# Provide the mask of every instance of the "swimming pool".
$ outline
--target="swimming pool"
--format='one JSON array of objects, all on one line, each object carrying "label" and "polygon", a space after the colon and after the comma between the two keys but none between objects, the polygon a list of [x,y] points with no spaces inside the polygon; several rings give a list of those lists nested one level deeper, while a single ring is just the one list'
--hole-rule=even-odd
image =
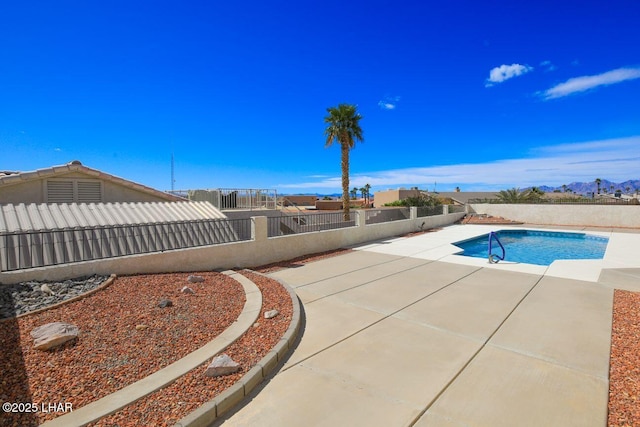
[{"label": "swimming pool", "polygon": [[[502,230],[495,233],[505,249],[505,261],[549,266],[554,260],[571,259],[602,259],[608,243],[608,238],[581,233],[557,232],[526,230]],[[488,244],[489,234],[488,234],[470,240],[453,243],[465,251],[459,255],[488,259]],[[502,255],[498,244],[493,240],[493,253]]]}]

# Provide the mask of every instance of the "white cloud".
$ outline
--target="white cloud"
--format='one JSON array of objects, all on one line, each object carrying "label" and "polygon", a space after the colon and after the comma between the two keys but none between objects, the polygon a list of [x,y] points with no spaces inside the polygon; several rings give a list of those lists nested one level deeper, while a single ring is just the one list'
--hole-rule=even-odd
[{"label": "white cloud", "polygon": [[490,87],[497,83],[501,83],[507,80],[527,73],[533,70],[534,68],[526,65],[516,64],[507,65],[503,64],[503,65],[494,68],[490,70],[489,77],[486,81],[485,86]]},{"label": "white cloud", "polygon": [[391,96],[387,96],[378,102],[378,105],[381,109],[386,110],[392,110],[396,108],[400,98],[399,96],[389,97]]},{"label": "white cloud", "polygon": [[557,68],[551,61],[547,60],[540,62],[540,66],[543,67],[544,71],[546,72],[550,72],[556,70]]},{"label": "white cloud", "polygon": [[[493,191],[507,188],[546,185],[556,186],[575,181],[589,182],[598,177],[616,181],[636,178],[640,165],[640,158],[637,148],[640,144],[640,135],[633,137],[565,144],[543,147],[532,151],[530,157],[517,159],[504,159],[479,163],[386,170],[351,175],[350,186],[360,187],[368,183],[373,187],[374,191],[390,188],[417,186],[424,188],[433,188],[434,182],[444,190],[460,185],[465,191],[482,190]],[[289,189],[327,189],[339,191],[341,187],[341,180],[338,176],[313,181],[280,185],[277,187]]]},{"label": "white cloud", "polygon": [[620,68],[597,75],[587,76],[572,78],[545,91],[540,95],[546,100],[558,98],[582,92],[602,86],[609,85],[640,78],[640,68]]}]

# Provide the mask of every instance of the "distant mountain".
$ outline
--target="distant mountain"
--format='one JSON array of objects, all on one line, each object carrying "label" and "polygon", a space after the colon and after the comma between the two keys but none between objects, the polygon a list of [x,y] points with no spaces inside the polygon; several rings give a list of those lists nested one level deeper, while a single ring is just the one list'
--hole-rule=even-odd
[{"label": "distant mountain", "polygon": [[[640,190],[640,180],[629,180],[618,183],[610,181],[605,179],[601,179],[600,190],[601,194],[609,193],[613,193],[619,190],[624,194],[633,193],[637,190]],[[597,193],[598,187],[594,180],[591,182],[573,182],[566,185],[567,192],[570,189],[573,193],[585,195],[591,193]],[[562,186],[554,187],[542,185],[537,188],[546,193],[555,191],[564,192],[564,188]]]}]

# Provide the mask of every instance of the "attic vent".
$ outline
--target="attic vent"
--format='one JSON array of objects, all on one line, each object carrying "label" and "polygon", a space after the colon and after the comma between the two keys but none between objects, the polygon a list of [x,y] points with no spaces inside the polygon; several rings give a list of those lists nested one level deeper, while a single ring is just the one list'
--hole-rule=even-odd
[{"label": "attic vent", "polygon": [[77,181],[77,201],[81,203],[98,203],[102,202],[101,181]]},{"label": "attic vent", "polygon": [[61,180],[47,180],[46,187],[47,203],[98,203],[103,202],[102,183],[98,180]]},{"label": "attic vent", "polygon": [[47,181],[47,203],[70,203],[74,201],[74,190],[73,181]]}]

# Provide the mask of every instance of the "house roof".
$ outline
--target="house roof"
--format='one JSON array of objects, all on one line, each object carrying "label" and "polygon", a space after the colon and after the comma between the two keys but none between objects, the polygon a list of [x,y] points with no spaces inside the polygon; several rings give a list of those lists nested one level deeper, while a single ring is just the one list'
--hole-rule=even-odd
[{"label": "house roof", "polygon": [[5,186],[15,185],[39,179],[50,178],[74,172],[78,172],[120,185],[131,189],[150,194],[168,201],[183,201],[183,198],[131,181],[85,166],[77,159],[66,164],[30,171],[22,172],[0,171],[0,190]]},{"label": "house roof", "polygon": [[226,219],[225,215],[208,202],[140,202],[118,203],[66,203],[54,204],[50,203],[12,204],[0,204],[0,233],[9,233],[48,230],[70,229],[84,227],[93,227],[193,221],[216,219]]},{"label": "house roof", "polygon": [[493,199],[497,197],[498,192],[440,192],[435,194],[440,197],[450,198],[457,202],[461,204],[467,204],[470,199]]}]

